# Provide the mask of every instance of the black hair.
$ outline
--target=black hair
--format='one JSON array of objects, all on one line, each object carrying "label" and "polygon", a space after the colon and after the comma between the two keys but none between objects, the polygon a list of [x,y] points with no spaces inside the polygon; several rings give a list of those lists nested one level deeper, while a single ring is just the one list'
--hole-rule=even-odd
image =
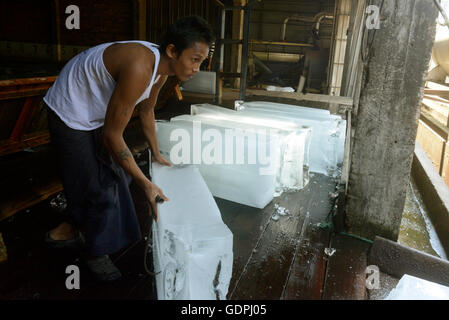
[{"label": "black hair", "polygon": [[215,40],[215,37],[210,26],[206,20],[198,16],[188,16],[180,19],[171,25],[166,33],[163,37],[160,43],[159,50],[161,54],[166,54],[166,49],[169,44],[173,44],[177,53],[181,55],[182,51],[193,46],[195,42],[201,42],[206,43],[210,47]]}]

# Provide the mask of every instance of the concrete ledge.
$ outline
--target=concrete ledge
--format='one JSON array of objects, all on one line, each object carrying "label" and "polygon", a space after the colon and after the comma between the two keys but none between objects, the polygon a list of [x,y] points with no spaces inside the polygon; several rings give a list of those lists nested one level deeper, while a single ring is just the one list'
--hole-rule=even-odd
[{"label": "concrete ledge", "polygon": [[434,167],[432,163],[417,141],[415,147],[414,156],[412,164],[412,169],[411,173],[423,198],[425,204],[429,211],[429,217],[433,224],[446,253],[449,257],[449,189],[446,185],[443,180]]},{"label": "concrete ledge", "polygon": [[376,236],[376,237],[370,250],[369,259],[370,264],[378,266],[381,271],[400,279],[405,273],[422,279],[449,286],[449,261],[441,259],[426,253],[410,248],[404,246],[390,240]]}]

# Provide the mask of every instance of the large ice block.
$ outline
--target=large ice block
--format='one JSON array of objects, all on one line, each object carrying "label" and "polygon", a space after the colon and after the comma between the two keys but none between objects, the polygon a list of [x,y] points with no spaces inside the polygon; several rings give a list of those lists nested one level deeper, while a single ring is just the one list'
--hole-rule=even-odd
[{"label": "large ice block", "polygon": [[278,150],[279,141],[277,136],[235,130],[216,125],[194,121],[157,122],[157,135],[160,152],[174,164],[197,164],[200,172],[213,195],[228,200],[258,208],[263,208],[273,199],[276,183],[276,166],[279,162],[278,154],[274,151]]},{"label": "large ice block", "polygon": [[224,224],[219,210],[211,194],[196,167],[192,166],[172,167],[162,166],[154,162],[152,166],[152,181],[161,188],[170,201],[158,205],[159,213],[159,221],[153,223],[153,255],[156,278],[157,295],[159,300],[203,300],[226,299],[232,273],[233,255],[233,236],[228,227]]},{"label": "large ice block", "polygon": [[216,110],[212,112],[207,112],[208,107],[197,106],[191,106],[191,112],[194,116],[183,115],[172,118],[171,121],[193,121],[195,120],[228,128],[247,130],[251,129],[258,130],[264,130],[278,136],[279,142],[279,149],[275,151],[280,155],[276,157],[280,162],[276,164],[277,171],[276,180],[276,197],[285,191],[292,191],[299,190],[305,187],[309,180],[309,152],[311,133],[311,128],[304,126],[300,126],[292,122],[268,119],[257,119],[243,115],[235,111],[219,107],[217,107],[223,110]]},{"label": "large ice block", "polygon": [[445,286],[432,282],[409,275],[404,274],[397,285],[389,294],[384,300],[449,300],[449,287]]},{"label": "large ice block", "polygon": [[[255,101],[257,102],[246,102],[242,104],[238,111],[249,117],[282,120],[293,122],[301,125],[310,126],[312,129],[312,135],[309,160],[310,162],[310,171],[329,175],[334,174],[336,169],[343,163],[344,155],[344,148],[346,133],[346,121],[337,115],[331,115],[328,110],[317,109],[277,103]],[[225,108],[206,104],[201,105],[220,112]]]},{"label": "large ice block", "polygon": [[263,114],[267,117],[273,117],[281,119],[289,119],[292,121],[313,127],[312,135],[311,152],[310,160],[311,162],[311,171],[326,173],[333,171],[342,164],[344,157],[344,147],[346,135],[346,121],[339,116],[330,114],[328,110],[317,109],[277,103],[256,101],[254,102],[244,102],[240,110],[249,114]]}]

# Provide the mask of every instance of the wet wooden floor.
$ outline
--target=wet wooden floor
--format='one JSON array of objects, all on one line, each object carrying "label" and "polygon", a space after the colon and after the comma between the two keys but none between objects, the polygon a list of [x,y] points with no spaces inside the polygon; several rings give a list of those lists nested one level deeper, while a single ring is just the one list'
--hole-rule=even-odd
[{"label": "wet wooden floor", "polygon": [[[286,193],[275,199],[262,210],[215,198],[224,222],[233,233],[234,249],[233,271],[227,297],[232,300],[251,299],[263,300],[346,299],[365,299],[365,280],[366,257],[369,245],[356,239],[341,235],[333,234],[317,225],[325,222],[334,204],[329,195],[336,187],[334,180],[321,174],[313,174],[308,185],[303,190],[293,193]],[[154,277],[146,273],[144,266],[145,243],[144,239],[110,256],[124,275],[122,279],[110,284],[97,283],[91,276],[77,253],[73,251],[49,249],[44,244],[44,234],[63,220],[63,212],[52,206],[51,198],[0,222],[0,230],[8,251],[8,260],[0,264],[0,299],[57,299],[66,300],[89,299],[157,299]],[[49,154],[40,158],[46,159],[46,166],[27,160],[28,166],[20,176],[15,176],[15,184],[26,186],[27,180],[42,176],[42,167],[52,170],[51,150],[44,149],[38,152]],[[148,207],[141,190],[132,183],[131,188],[142,231],[143,238],[150,229],[151,221],[148,215]],[[80,267],[81,277],[80,290],[69,290],[65,288],[66,267],[73,264]],[[15,154],[0,162],[0,170],[7,170],[11,163],[20,163],[19,158],[30,154]],[[288,208],[289,215],[273,219],[276,204]],[[336,252],[330,257],[325,254],[326,247],[336,248]],[[5,181],[0,181],[2,195],[8,194],[5,189]],[[8,179],[6,173],[1,179]],[[137,160],[142,163],[143,158]]]}]

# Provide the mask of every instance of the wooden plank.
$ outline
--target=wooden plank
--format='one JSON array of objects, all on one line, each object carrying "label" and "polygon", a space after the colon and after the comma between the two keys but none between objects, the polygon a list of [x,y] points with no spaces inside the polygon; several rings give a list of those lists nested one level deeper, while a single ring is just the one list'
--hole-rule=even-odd
[{"label": "wooden plank", "polygon": [[330,247],[336,249],[335,253],[328,258],[327,273],[323,295],[323,299],[328,300],[364,300],[366,296],[366,277],[367,257],[369,249],[372,246],[368,243],[348,236],[337,234],[332,237]]},{"label": "wooden plank", "polygon": [[[329,245],[330,237],[329,230],[320,228],[318,224],[325,221],[333,205],[332,201],[328,201],[328,196],[329,192],[334,191],[334,184],[329,180],[326,184],[322,185],[320,191],[314,194],[310,199],[310,204],[311,208],[309,221],[305,227],[303,232],[303,236],[300,240],[291,269],[290,275],[287,281],[284,292],[283,299],[296,300],[316,300],[321,299],[325,276],[326,262],[324,252],[324,248]],[[320,206],[316,205],[321,202]]]},{"label": "wooden plank", "polygon": [[447,99],[449,96],[449,89],[443,89],[445,90],[437,89],[424,89],[424,94],[432,95],[436,95]]},{"label": "wooden plank", "polygon": [[50,137],[48,132],[40,132],[31,134],[27,135],[24,135],[21,141],[15,141],[7,139],[0,141],[0,156],[5,155],[24,150],[24,149],[34,147],[41,145],[46,144],[50,142]]},{"label": "wooden plank", "polygon": [[20,140],[23,134],[28,127],[31,121],[34,112],[37,106],[38,100],[41,98],[32,97],[28,97],[25,101],[23,107],[14,127],[10,136],[10,139],[15,141]]},{"label": "wooden plank", "polygon": [[26,78],[4,80],[0,80],[0,100],[20,98],[41,95],[45,94],[48,89],[53,84],[57,77],[55,76],[48,77]]},{"label": "wooden plank", "polygon": [[432,81],[427,81],[426,84],[426,91],[427,89],[436,90],[440,90],[449,92],[449,86],[446,84],[442,84]]},{"label": "wooden plank", "polygon": [[443,157],[445,145],[446,141],[442,137],[424,122],[420,120],[418,127],[416,141],[421,145],[428,155],[437,171],[440,172],[441,166],[442,165],[441,161]]},{"label": "wooden plank", "polygon": [[0,100],[5,100],[21,98],[28,97],[44,95],[50,86],[35,86],[37,87],[26,88],[12,89],[10,90],[0,91]]},{"label": "wooden plank", "polygon": [[310,222],[305,230],[304,239],[301,239],[301,243],[297,251],[295,258],[283,297],[286,300],[317,300],[321,299],[325,278],[326,262],[324,252],[324,248],[328,247],[330,238],[329,231],[322,229]]},{"label": "wooden plank", "polygon": [[220,210],[224,222],[233,234],[233,253],[234,255],[232,276],[228,292],[228,299],[230,299],[231,294],[243,272],[244,268],[263,233],[274,209],[274,204],[271,203],[263,210],[243,205],[233,202],[218,198],[214,198]]},{"label": "wooden plank", "polygon": [[58,179],[51,179],[53,180],[43,182],[34,187],[30,190],[25,190],[20,194],[15,197],[7,199],[6,201],[0,203],[0,221],[1,221],[13,215],[18,212],[34,205],[38,203],[63,190],[62,185]]},{"label": "wooden plank", "polygon": [[[270,219],[262,236],[258,242],[243,271],[231,293],[230,299],[281,299],[287,284],[287,279],[291,269],[294,256],[301,232],[301,228],[307,212],[310,212],[310,216],[320,215],[319,212],[326,216],[329,211],[327,200],[329,191],[333,189],[332,183],[328,177],[316,174],[305,188],[298,192],[286,193],[272,201],[290,210],[290,216],[282,217],[277,221]],[[274,215],[274,206],[265,209],[270,215]]]},{"label": "wooden plank", "polygon": [[253,89],[247,89],[246,91],[247,95],[263,96],[274,97],[278,97],[292,99],[302,101],[309,101],[322,102],[326,103],[333,104],[347,105],[352,106],[353,102],[353,99],[349,97],[332,96],[328,95],[316,94],[309,93],[305,94],[294,92],[276,92],[263,90]]},{"label": "wooden plank", "polygon": [[444,150],[444,154],[442,155],[442,159],[440,171],[440,174],[444,181],[447,186],[449,187],[449,144],[447,141],[445,144]]},{"label": "wooden plank", "polygon": [[51,76],[47,77],[43,77],[25,78],[12,79],[4,80],[0,80],[0,90],[4,90],[4,88],[6,88],[16,86],[25,86],[40,85],[45,84],[51,86],[55,80],[56,80],[57,76]]},{"label": "wooden plank", "polygon": [[421,120],[434,130],[442,139],[447,140],[449,139],[449,129],[448,127],[437,120],[425,110],[421,110],[420,120]]}]

